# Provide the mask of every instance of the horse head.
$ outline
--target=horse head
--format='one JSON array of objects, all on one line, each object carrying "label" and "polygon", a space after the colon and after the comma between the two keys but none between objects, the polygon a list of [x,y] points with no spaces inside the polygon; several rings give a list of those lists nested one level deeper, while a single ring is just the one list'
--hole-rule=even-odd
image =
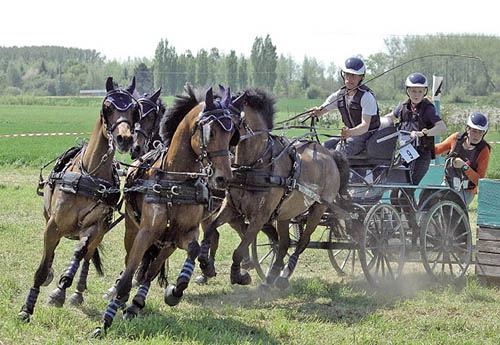
[{"label": "horse head", "polygon": [[135,160],[143,155],[151,149],[152,149],[152,145],[155,140],[160,140],[159,135],[159,125],[161,118],[165,113],[166,107],[160,98],[161,91],[161,87],[151,95],[147,94],[137,100],[141,110],[141,115],[139,121],[135,123],[134,134],[134,140],[130,152],[131,158]]},{"label": "horse head", "polygon": [[224,189],[232,176],[230,156],[230,147],[236,145],[239,140],[239,131],[240,113],[231,103],[230,88],[224,89],[221,85],[220,89],[223,96],[219,99],[215,98],[212,88],[207,90],[205,98],[205,103],[202,110],[199,114],[195,125],[192,130],[191,145],[194,151],[200,157],[209,178],[209,187],[216,189]]},{"label": "horse head", "polygon": [[112,141],[118,151],[123,153],[129,151],[133,141],[132,133],[135,123],[140,119],[140,112],[139,107],[133,95],[135,88],[135,75],[131,81],[130,85],[125,88],[122,88],[116,85],[112,77],[108,77],[106,84],[106,95],[102,103],[101,114],[101,121],[103,124],[103,135]]}]

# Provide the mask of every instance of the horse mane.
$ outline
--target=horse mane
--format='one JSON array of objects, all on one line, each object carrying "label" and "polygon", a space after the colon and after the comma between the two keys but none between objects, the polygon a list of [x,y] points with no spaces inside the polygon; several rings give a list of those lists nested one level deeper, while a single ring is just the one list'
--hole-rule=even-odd
[{"label": "horse mane", "polygon": [[273,94],[269,91],[263,88],[259,87],[255,87],[253,88],[249,88],[244,91],[246,95],[245,104],[260,113],[260,115],[264,118],[266,125],[269,129],[274,128],[274,120],[276,112],[275,107],[276,99]]},{"label": "horse mane", "polygon": [[199,90],[194,89],[193,87],[189,85],[185,87],[185,94],[180,95],[176,95],[174,102],[172,106],[163,117],[160,123],[160,136],[163,142],[168,146],[178,126],[183,119],[189,112],[192,109],[197,105],[204,100],[204,97]]}]

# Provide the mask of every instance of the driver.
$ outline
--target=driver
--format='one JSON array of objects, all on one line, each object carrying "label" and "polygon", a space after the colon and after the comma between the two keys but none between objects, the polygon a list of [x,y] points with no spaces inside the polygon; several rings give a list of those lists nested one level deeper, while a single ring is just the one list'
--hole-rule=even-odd
[{"label": "driver", "polygon": [[447,158],[452,158],[453,164],[445,170],[445,178],[452,187],[457,187],[452,185],[452,181],[448,181],[451,176],[457,175],[454,169],[459,171],[462,179],[464,188],[461,194],[467,207],[477,193],[477,189],[479,178],[485,178],[489,161],[491,148],[484,138],[488,129],[488,118],[483,114],[478,112],[474,112],[469,115],[465,132],[456,132],[451,135],[442,142],[435,145],[436,154],[441,154],[448,151]]},{"label": "driver", "polygon": [[[311,115],[317,117],[329,111],[337,108],[341,114],[344,125],[341,131],[341,136],[345,141],[345,151],[347,156],[353,156],[363,151],[366,147],[366,142],[374,132],[380,125],[379,109],[375,98],[371,90],[366,85],[362,84],[366,71],[365,63],[360,58],[352,57],[347,59],[341,67],[341,75],[344,81],[344,86],[330,95],[321,106],[314,107],[310,109]],[[324,142],[324,146],[329,149],[335,149],[341,138],[334,138]]]}]

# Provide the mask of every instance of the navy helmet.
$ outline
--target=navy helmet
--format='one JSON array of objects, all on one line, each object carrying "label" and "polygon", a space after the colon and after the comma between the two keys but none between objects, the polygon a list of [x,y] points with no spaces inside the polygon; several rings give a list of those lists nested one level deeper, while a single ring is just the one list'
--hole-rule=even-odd
[{"label": "navy helmet", "polygon": [[349,73],[357,75],[364,75],[366,71],[366,68],[364,62],[359,58],[355,57],[351,57],[346,60],[344,64],[341,68],[344,73]]},{"label": "navy helmet", "polygon": [[467,124],[468,127],[484,131],[488,131],[488,121],[487,117],[483,114],[478,112],[474,112],[470,114],[468,119]]},{"label": "navy helmet", "polygon": [[428,86],[427,78],[422,73],[414,72],[416,73],[411,73],[407,78],[405,83],[406,87],[423,87],[427,88]]}]

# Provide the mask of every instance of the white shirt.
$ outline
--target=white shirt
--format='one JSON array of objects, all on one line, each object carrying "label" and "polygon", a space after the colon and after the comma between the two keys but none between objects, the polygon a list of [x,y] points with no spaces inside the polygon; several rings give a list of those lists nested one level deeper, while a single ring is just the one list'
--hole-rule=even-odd
[{"label": "white shirt", "polygon": [[[377,115],[377,111],[378,109],[375,97],[373,95],[371,92],[364,92],[361,98],[362,115],[368,115],[372,116]],[[338,99],[338,94],[341,90],[337,90],[337,91],[328,96],[321,106],[330,111],[331,110],[337,109]],[[353,97],[346,96],[346,102],[347,102],[346,106],[349,107]]]}]

